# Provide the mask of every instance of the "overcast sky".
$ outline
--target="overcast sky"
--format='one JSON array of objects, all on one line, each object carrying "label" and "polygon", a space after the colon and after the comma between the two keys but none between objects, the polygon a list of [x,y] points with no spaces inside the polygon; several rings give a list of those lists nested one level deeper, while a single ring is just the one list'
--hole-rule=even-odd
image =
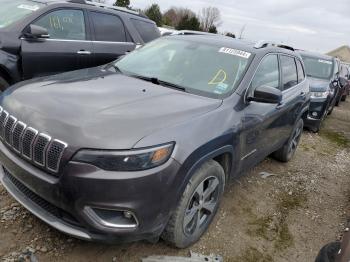
[{"label": "overcast sky", "polygon": [[251,40],[269,40],[282,42],[298,48],[324,52],[330,51],[342,45],[346,45],[350,44],[350,0],[239,0],[165,0],[130,0],[132,7],[143,9],[153,3],[158,3],[163,11],[173,6],[186,7],[198,13],[201,8],[208,6],[217,6],[221,12],[222,23],[218,31],[232,31],[238,36],[243,26],[246,28],[242,37]]}]

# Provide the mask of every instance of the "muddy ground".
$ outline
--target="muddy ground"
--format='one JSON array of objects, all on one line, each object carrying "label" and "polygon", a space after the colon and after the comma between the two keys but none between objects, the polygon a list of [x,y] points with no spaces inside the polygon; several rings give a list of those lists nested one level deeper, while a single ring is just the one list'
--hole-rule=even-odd
[{"label": "muddy ground", "polygon": [[[162,241],[156,244],[142,242],[124,245],[107,245],[85,242],[73,239],[50,228],[29,213],[15,202],[0,184],[0,257],[5,261],[16,261],[20,254],[28,249],[33,252],[38,261],[139,261],[144,257],[151,255],[188,255],[190,250],[204,254],[216,253],[223,256],[225,261],[262,262],[269,261],[282,262],[286,261],[301,262],[314,261],[319,249],[325,244],[339,238],[349,216],[350,172],[350,102],[342,103],[325,122],[322,130],[318,135],[305,131],[299,148],[294,159],[287,165],[268,158],[245,176],[228,186],[220,210],[213,224],[199,243],[186,250],[179,250],[169,247]],[[275,175],[263,179],[259,173],[264,171]]]}]

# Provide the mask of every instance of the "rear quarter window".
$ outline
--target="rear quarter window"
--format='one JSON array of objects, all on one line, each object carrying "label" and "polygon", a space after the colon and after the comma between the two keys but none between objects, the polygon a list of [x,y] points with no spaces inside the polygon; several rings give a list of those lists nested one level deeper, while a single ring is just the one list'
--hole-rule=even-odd
[{"label": "rear quarter window", "polygon": [[141,37],[144,42],[147,43],[155,39],[160,37],[160,33],[156,25],[155,24],[140,20],[136,19],[130,19],[132,23]]}]

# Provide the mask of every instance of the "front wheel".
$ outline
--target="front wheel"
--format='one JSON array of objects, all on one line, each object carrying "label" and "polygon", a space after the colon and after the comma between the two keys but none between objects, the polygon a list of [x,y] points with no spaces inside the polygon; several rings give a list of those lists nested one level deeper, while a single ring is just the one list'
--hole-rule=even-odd
[{"label": "front wheel", "polygon": [[209,160],[198,169],[190,180],[174,213],[170,219],[162,235],[162,239],[179,248],[186,248],[197,242],[204,233],[205,233],[213,219],[219,207],[225,184],[225,174],[223,169],[217,161]]},{"label": "front wheel", "polygon": [[300,141],[300,140],[302,133],[304,124],[302,119],[299,119],[296,125],[295,126],[291,136],[285,144],[280,149],[273,153],[273,157],[278,160],[282,162],[289,162],[292,158],[294,155]]}]

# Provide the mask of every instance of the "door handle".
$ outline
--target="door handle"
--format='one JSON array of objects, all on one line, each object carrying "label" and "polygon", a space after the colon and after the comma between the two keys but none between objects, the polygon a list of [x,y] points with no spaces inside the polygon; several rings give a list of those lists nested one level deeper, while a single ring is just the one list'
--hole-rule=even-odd
[{"label": "door handle", "polygon": [[83,55],[91,55],[91,51],[84,50],[80,50],[76,52],[78,53],[76,54]]},{"label": "door handle", "polygon": [[282,109],[284,107],[284,103],[279,103],[276,107],[276,109]]}]

